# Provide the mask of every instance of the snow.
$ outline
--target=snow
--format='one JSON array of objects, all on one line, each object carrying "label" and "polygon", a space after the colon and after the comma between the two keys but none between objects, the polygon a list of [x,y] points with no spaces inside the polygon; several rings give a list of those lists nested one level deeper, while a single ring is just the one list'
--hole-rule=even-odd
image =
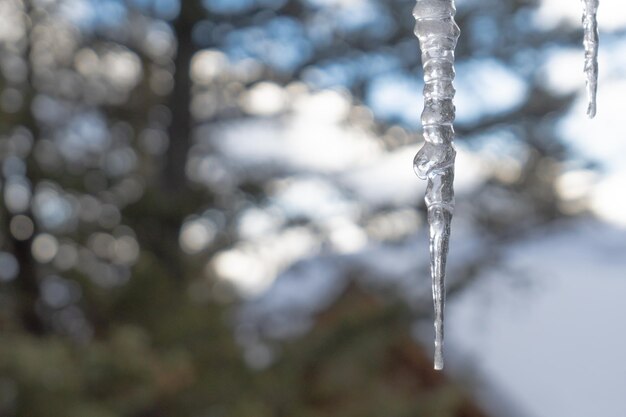
[{"label": "snow", "polygon": [[623,118],[623,100],[626,95],[626,81],[620,80],[608,80],[600,82],[598,94],[601,109],[593,122],[589,121],[579,115],[584,114],[585,100],[581,95],[570,112],[559,124],[559,129],[576,152],[601,163],[604,171],[597,183],[591,197],[591,208],[598,217],[618,225],[626,226],[626,194],[621,191],[626,177],[626,169],[623,165],[623,156],[626,152],[626,141],[624,141]]},{"label": "snow", "polygon": [[404,123],[409,126],[415,126],[419,124],[420,118],[420,109],[421,103],[419,97],[415,92],[423,90],[423,83],[416,77],[412,74],[400,73],[392,73],[376,77],[367,87],[366,101],[368,105],[380,118],[392,120],[396,119]]},{"label": "snow", "polygon": [[346,99],[340,92],[328,90],[294,99],[293,113],[284,120],[259,118],[246,119],[216,127],[214,133],[208,136],[215,138],[212,143],[220,153],[236,164],[245,167],[268,165],[290,168],[294,170],[324,173],[335,173],[371,161],[382,153],[379,141],[369,133],[351,128],[342,123],[350,107]]},{"label": "snow", "polygon": [[[626,386],[626,362],[622,359],[626,347],[626,338],[619,323],[626,314],[623,298],[626,293],[626,258],[620,255],[626,251],[626,231],[589,218],[582,222],[572,222],[554,227],[510,249],[505,267],[488,275],[473,288],[448,303],[448,346],[454,346],[449,355],[474,363],[491,386],[523,408],[529,416],[540,417],[566,416],[571,417],[586,417],[594,415],[606,417],[623,417],[626,413],[626,399],[623,394]],[[518,271],[519,275],[512,275],[506,271]]]},{"label": "snow", "polygon": [[489,59],[475,60],[461,62],[457,64],[457,72],[455,84],[457,91],[455,100],[457,109],[456,120],[460,124],[474,121],[482,117],[512,110],[520,105],[525,99],[528,87],[523,78],[497,61]]},{"label": "snow", "polygon": [[357,196],[359,200],[375,206],[396,205],[408,205],[422,198],[426,187],[424,183],[416,180],[411,166],[411,162],[419,146],[415,145],[402,148],[384,155],[368,164],[346,172],[341,175],[340,181]]},{"label": "snow", "polygon": [[572,71],[571,68],[581,68],[581,52],[579,48],[560,48],[554,49],[552,48],[548,50],[541,69],[541,74],[547,88],[553,92],[559,94],[570,94],[579,91],[584,84],[585,78],[582,71]]}]

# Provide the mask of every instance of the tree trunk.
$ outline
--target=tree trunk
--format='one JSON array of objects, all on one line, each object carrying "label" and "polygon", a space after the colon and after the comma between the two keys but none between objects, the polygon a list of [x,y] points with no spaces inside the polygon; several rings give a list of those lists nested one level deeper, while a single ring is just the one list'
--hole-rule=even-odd
[{"label": "tree trunk", "polygon": [[178,237],[183,220],[197,206],[190,203],[197,201],[189,185],[186,174],[186,163],[188,154],[192,144],[193,124],[191,112],[192,84],[190,73],[192,56],[198,51],[192,40],[193,26],[203,17],[203,11],[197,0],[181,0],[181,11],[173,26],[178,45],[175,61],[174,87],[168,103],[172,118],[168,131],[170,142],[153,200],[148,203],[153,205],[149,210],[152,214],[149,227],[143,239],[158,257],[162,259],[167,267],[172,278],[181,282],[185,273],[181,250],[178,244]]},{"label": "tree trunk", "polygon": [[167,193],[180,194],[188,187],[185,168],[188,153],[192,143],[191,95],[192,83],[190,76],[191,60],[197,49],[193,42],[192,35],[193,27],[201,15],[195,1],[191,0],[181,1],[181,11],[173,26],[178,45],[175,63],[174,88],[169,101],[169,107],[172,114],[172,121],[169,128],[169,136],[170,144],[166,157],[165,166],[162,172],[162,181],[163,191]]},{"label": "tree trunk", "polygon": [[[18,240],[9,232],[12,249],[19,266],[19,272],[15,282],[19,300],[18,306],[18,312],[23,328],[33,334],[41,335],[47,332],[47,326],[37,311],[37,304],[40,298],[40,292],[37,263],[31,253],[32,242],[37,232],[35,222],[30,206],[23,214],[32,219],[35,225],[32,236],[25,240]],[[30,131],[35,142],[39,136],[39,128],[36,120],[32,112],[32,101],[35,95],[33,67],[31,58],[32,44],[32,34],[35,23],[34,9],[30,1],[24,1],[24,13],[26,17],[24,24],[27,25],[24,54],[27,65],[27,73],[26,82],[23,88],[24,101],[22,111],[24,115],[22,119],[24,127]],[[34,187],[36,180],[33,175],[34,167],[33,161],[26,159],[27,170],[26,175],[31,181]],[[6,225],[8,231],[12,215],[6,211]]]}]

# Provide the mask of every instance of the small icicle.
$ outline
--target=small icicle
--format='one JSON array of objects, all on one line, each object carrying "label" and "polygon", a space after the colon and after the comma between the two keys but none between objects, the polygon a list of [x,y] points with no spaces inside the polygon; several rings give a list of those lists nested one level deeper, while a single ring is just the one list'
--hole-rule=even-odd
[{"label": "small icicle", "polygon": [[455,91],[452,82],[455,76],[454,63],[454,52],[460,32],[454,18],[456,12],[454,0],[418,0],[413,12],[416,22],[415,33],[419,40],[424,71],[424,108],[421,118],[425,143],[414,159],[414,168],[418,177],[429,180],[425,200],[428,212],[430,240],[431,272],[435,319],[435,349],[434,368],[440,371],[443,367],[444,316],[445,294],[445,269],[449,245],[450,229],[454,205],[454,164],[456,153],[453,143],[454,135],[453,123],[455,116],[455,108],[453,102]]},{"label": "small icicle", "polygon": [[585,57],[584,70],[586,77],[586,86],[588,98],[588,104],[587,115],[592,119],[596,113],[596,101],[598,74],[598,57],[599,37],[597,19],[597,12],[599,4],[599,0],[582,0],[583,6],[583,15],[582,20],[584,32],[584,39],[583,43],[585,51]]}]

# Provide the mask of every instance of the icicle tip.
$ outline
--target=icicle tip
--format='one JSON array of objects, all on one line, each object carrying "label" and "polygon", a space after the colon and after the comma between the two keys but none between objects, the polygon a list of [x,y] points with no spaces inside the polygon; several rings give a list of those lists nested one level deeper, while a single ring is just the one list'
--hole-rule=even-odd
[{"label": "icicle tip", "polygon": [[436,346],[434,357],[434,369],[439,371],[444,369],[444,365],[443,354],[441,346]]},{"label": "icicle tip", "polygon": [[596,115],[596,107],[595,102],[592,102],[588,104],[587,115],[589,119],[593,119]]}]

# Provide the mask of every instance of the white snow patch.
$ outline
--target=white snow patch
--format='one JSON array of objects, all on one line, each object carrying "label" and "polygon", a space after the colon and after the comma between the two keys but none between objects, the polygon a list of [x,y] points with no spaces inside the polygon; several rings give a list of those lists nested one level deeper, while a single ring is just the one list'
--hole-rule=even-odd
[{"label": "white snow patch", "polygon": [[[626,315],[623,297],[626,292],[626,259],[622,255],[626,250],[626,232],[594,220],[578,223],[571,223],[531,238],[510,250],[505,269],[488,275],[469,291],[449,301],[447,315],[448,345],[457,347],[450,352],[471,361],[490,383],[515,402],[524,405],[530,415],[538,417],[587,417],[593,415],[608,417],[623,417],[626,413],[626,402],[623,393],[626,382],[626,364],[623,360],[623,353],[626,349],[626,336],[620,330],[619,319]],[[509,271],[518,271],[514,276]]]},{"label": "white snow patch", "polygon": [[623,186],[626,175],[626,170],[623,166],[623,157],[626,153],[626,143],[624,139],[623,118],[623,105],[626,94],[626,81],[621,80],[615,81],[608,80],[599,84],[599,109],[596,118],[589,121],[585,116],[586,99],[583,95],[578,99],[569,114],[557,125],[567,141],[583,156],[602,163],[605,169],[597,187],[591,194],[591,205],[594,212],[603,219],[621,225],[626,225],[626,194]]},{"label": "white snow patch", "polygon": [[382,152],[380,143],[368,133],[339,124],[334,121],[323,120],[322,113],[314,116],[294,117],[283,122],[276,120],[241,120],[236,123],[229,123],[216,130],[213,134],[213,144],[222,155],[243,166],[270,165],[287,167],[301,171],[314,171],[324,173],[331,173],[341,171],[353,166],[362,164],[375,158]]},{"label": "white snow patch", "polygon": [[521,104],[527,93],[528,86],[524,79],[496,60],[490,59],[460,62],[456,65],[457,78],[454,84],[457,89],[455,100],[456,110],[456,120],[461,123],[475,120],[481,117],[510,110]]}]

